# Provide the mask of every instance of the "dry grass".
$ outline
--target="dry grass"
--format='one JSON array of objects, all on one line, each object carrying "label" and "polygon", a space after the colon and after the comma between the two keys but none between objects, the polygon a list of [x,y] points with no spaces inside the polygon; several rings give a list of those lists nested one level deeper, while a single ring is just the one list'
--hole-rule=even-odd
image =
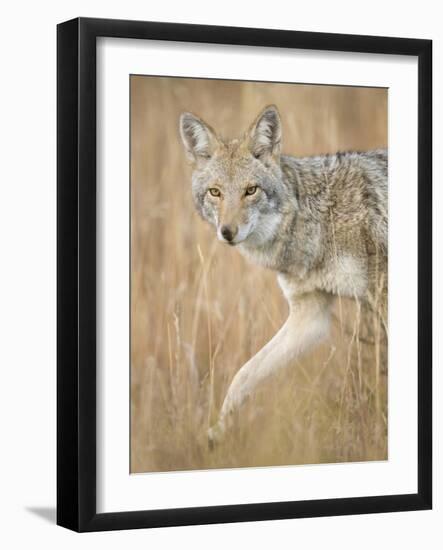
[{"label": "dry grass", "polygon": [[230,137],[241,133],[265,104],[276,103],[283,117],[283,152],[301,155],[387,146],[387,90],[143,77],[131,77],[132,160],[131,169],[132,238],[131,369],[131,472],[137,472],[373,460],[387,459],[387,408],[386,343],[376,318],[353,302],[342,300],[336,304],[332,338],[283,373],[249,403],[224,444],[211,453],[206,446],[206,428],[215,417],[234,373],[273,335],[285,319],[288,310],[273,274],[247,263],[236,250],[218,243],[213,232],[196,216],[190,197],[190,172],[178,139],[178,115],[185,110],[193,111]]}]

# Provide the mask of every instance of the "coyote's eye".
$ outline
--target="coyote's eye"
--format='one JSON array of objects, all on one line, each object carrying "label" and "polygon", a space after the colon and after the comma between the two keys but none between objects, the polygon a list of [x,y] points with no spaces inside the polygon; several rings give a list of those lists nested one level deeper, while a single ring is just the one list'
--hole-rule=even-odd
[{"label": "coyote's eye", "polygon": [[217,188],[209,188],[209,193],[214,197],[220,197],[220,190]]},{"label": "coyote's eye", "polygon": [[245,195],[251,195],[255,194],[257,190],[257,186],[251,186],[246,189]]}]

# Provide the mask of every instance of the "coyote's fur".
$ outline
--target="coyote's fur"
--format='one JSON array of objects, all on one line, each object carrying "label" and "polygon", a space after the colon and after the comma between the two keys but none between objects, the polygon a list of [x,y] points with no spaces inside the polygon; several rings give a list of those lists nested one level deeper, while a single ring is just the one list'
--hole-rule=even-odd
[{"label": "coyote's fur", "polygon": [[193,114],[183,113],[180,119],[180,132],[186,153],[193,165],[192,192],[196,208],[200,215],[215,227],[220,241],[237,247],[241,253],[253,262],[277,272],[280,285],[289,305],[289,318],[271,341],[237,372],[225,397],[217,423],[209,431],[210,442],[219,441],[228,427],[232,412],[237,411],[248,396],[273,373],[287,364],[327,334],[332,300],[336,296],[349,296],[365,301],[378,311],[386,329],[387,259],[388,234],[387,227],[387,180],[388,170],[387,151],[351,152],[305,158],[281,155],[282,126],[277,107],[267,106],[240,139],[224,140],[205,122]]}]

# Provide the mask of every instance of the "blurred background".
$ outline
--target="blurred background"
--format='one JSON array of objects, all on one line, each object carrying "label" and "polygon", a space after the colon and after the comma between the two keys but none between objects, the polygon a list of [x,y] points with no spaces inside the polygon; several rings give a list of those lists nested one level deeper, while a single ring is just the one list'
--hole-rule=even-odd
[{"label": "blurred background", "polygon": [[141,472],[377,460],[387,459],[387,342],[376,316],[351,300],[337,300],[330,339],[298,361],[250,401],[224,443],[211,452],[207,447],[206,430],[215,419],[234,373],[272,337],[287,317],[287,306],[276,281],[275,274],[247,263],[236,250],[217,242],[214,231],[198,217],[191,200],[190,183],[191,169],[185,158],[178,131],[179,114],[184,111],[195,112],[225,137],[236,137],[246,129],[265,104],[276,103],[283,121],[283,153],[302,156],[348,150],[365,150],[387,146],[387,89],[131,76],[131,472]]}]

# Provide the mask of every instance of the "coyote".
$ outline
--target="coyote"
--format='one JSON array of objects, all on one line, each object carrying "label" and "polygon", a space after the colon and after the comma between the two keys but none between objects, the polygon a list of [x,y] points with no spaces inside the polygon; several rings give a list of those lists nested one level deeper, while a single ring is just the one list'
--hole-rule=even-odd
[{"label": "coyote", "polygon": [[232,415],[250,395],[274,373],[288,364],[327,335],[332,301],[335,296],[353,297],[365,302],[377,312],[386,331],[387,297],[387,248],[388,244],[387,189],[388,166],[387,151],[350,152],[304,158],[298,158],[281,154],[282,128],[280,116],[276,106],[270,105],[263,110],[240,139],[224,140],[200,118],[187,112],[180,116],[180,133],[186,154],[193,166],[192,195],[198,213],[215,227],[219,240],[238,249],[248,260],[277,272],[278,282],[289,305],[289,318],[271,340],[236,373],[226,395],[216,424],[208,429],[208,438],[211,445],[222,439],[231,422]]}]

